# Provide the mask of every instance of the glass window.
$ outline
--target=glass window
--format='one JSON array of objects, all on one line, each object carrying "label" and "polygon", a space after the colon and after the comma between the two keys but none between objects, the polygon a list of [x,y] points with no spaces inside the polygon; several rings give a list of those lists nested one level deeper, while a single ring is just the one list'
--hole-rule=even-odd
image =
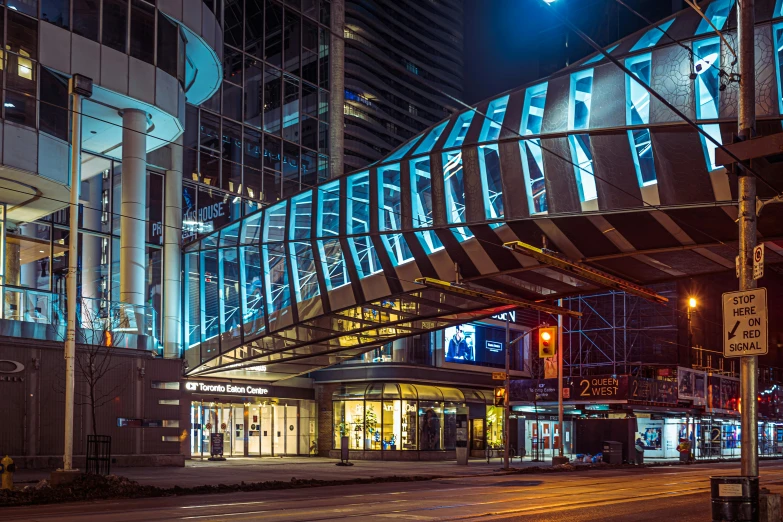
[{"label": "glass window", "polygon": [[282,77],[280,71],[274,67],[266,66],[264,78],[264,131],[274,134],[280,135],[282,114],[281,110],[282,102]]},{"label": "glass window", "polygon": [[7,41],[6,49],[23,57],[35,60],[37,56],[38,30],[38,21],[9,10],[8,14]]},{"label": "glass window", "polygon": [[[414,228],[427,228],[433,226],[433,208],[430,159],[429,156],[410,161],[412,215]],[[416,233],[426,252],[430,254],[443,247],[434,231],[427,230]]]},{"label": "glass window", "polygon": [[329,30],[320,27],[319,32],[319,47],[318,58],[319,80],[319,87],[325,89],[329,89],[329,51],[330,39]]},{"label": "glass window", "polygon": [[[600,62],[602,60],[606,57],[601,53],[599,53],[594,56],[585,62],[584,63],[583,65],[586,65]],[[607,54],[608,53],[612,53],[611,52],[618,47],[618,45],[614,45],[606,49]]]},{"label": "glass window", "polygon": [[[318,187],[319,208],[316,233],[318,237],[335,237],[339,235],[340,203],[340,191],[339,180]],[[326,276],[326,283],[329,290],[339,287],[348,283],[348,279],[343,252],[339,240],[335,239],[329,239],[317,242]]]},{"label": "glass window", "polygon": [[263,58],[263,51],[264,5],[264,0],[245,0],[245,16],[244,20],[245,26],[245,51],[259,58]]},{"label": "glass window", "polygon": [[263,309],[264,297],[260,250],[255,246],[240,247],[240,258],[243,264],[244,280],[241,286],[243,293],[241,297],[243,305],[243,317],[242,321],[245,338],[261,334],[265,329]]},{"label": "glass window", "polygon": [[299,79],[285,73],[284,78],[283,122],[283,138],[290,141],[297,143],[299,142],[299,115],[300,111],[299,104]]},{"label": "glass window", "polygon": [[8,0],[7,3],[9,9],[15,11],[37,18],[38,16],[38,4],[37,0]]},{"label": "glass window", "polygon": [[440,124],[431,130],[418,146],[413,155],[415,156],[421,154],[429,153],[437,142],[449,121],[445,121]]},{"label": "glass window", "polygon": [[128,5],[127,0],[103,0],[103,6],[102,43],[125,54],[126,51],[126,45],[128,18]]},{"label": "glass window", "polygon": [[[650,94],[639,82],[649,86],[651,65],[651,53],[646,53],[626,60],[626,66],[637,78],[626,77],[626,91],[627,103],[626,119],[628,125],[638,125],[649,124],[649,116]],[[629,141],[633,152],[636,171],[640,186],[648,185],[656,181],[656,176],[649,129],[628,130]]]},{"label": "glass window", "polygon": [[[201,362],[200,355],[194,348],[198,346],[201,342],[201,331],[203,323],[201,319],[201,312],[200,289],[203,278],[199,270],[198,260],[200,256],[199,253],[189,253],[184,255],[184,272],[187,278],[185,286],[184,307],[186,311],[184,315],[185,323],[185,331],[184,329],[186,359],[191,367]],[[111,267],[114,271],[114,262]],[[196,352],[195,356],[192,352]]]},{"label": "glass window", "polygon": [[471,123],[476,111],[474,110],[468,110],[458,116],[451,132],[444,146],[445,149],[461,146],[466,136]]},{"label": "glass window", "polygon": [[243,49],[244,4],[244,0],[225,0],[223,10],[223,22],[224,26],[223,31],[225,43],[239,49]]},{"label": "glass window", "polygon": [[265,213],[263,245],[266,299],[270,325],[281,316],[275,313],[281,311],[290,306],[290,294],[287,265],[285,255],[285,245],[281,242],[285,240],[286,201],[277,204],[267,209]]},{"label": "glass window", "polygon": [[68,99],[68,91],[67,80],[61,76],[51,72],[42,66],[40,80],[40,94],[41,100],[40,109],[40,130],[67,141],[69,128]]},{"label": "glass window", "polygon": [[494,141],[499,138],[509,99],[509,95],[505,95],[490,102],[478,142]]},{"label": "glass window", "polygon": [[100,0],[73,0],[73,32],[91,40],[98,41],[100,21]]},{"label": "glass window", "polygon": [[277,4],[274,0],[266,0],[265,15],[265,48],[264,57],[267,62],[278,67],[282,67],[283,8]]},{"label": "glass window", "polygon": [[242,312],[240,306],[240,270],[236,247],[219,249],[220,267],[219,273],[221,293],[220,312],[221,318],[220,322],[221,344],[221,350],[224,352],[241,344],[242,319]]},{"label": "glass window", "polygon": [[41,0],[41,20],[46,21],[62,28],[69,28],[70,20],[70,0]]},{"label": "glass window", "polygon": [[[155,17],[155,7],[142,0],[132,0],[131,7],[130,48],[130,55],[147,63],[154,64],[154,59],[155,43],[154,39]],[[174,61],[176,64],[177,46],[164,49],[166,53],[170,53],[174,55]],[[176,76],[176,73],[171,76]]]},{"label": "glass window", "polygon": [[244,76],[244,122],[258,128],[262,128],[263,87],[263,73],[262,64],[254,61],[246,63],[247,67]]},{"label": "glass window", "polygon": [[[719,114],[720,76],[720,41],[719,37],[714,37],[692,43],[695,57],[694,70],[697,76],[695,85],[696,93],[696,117],[700,120],[718,119]],[[722,167],[715,165],[715,150],[717,145],[700,133],[702,144],[708,169],[712,171]],[[722,143],[719,125],[715,124],[710,124],[700,126],[706,132],[718,143]]]},{"label": "glass window", "polygon": [[264,135],[264,167],[279,171],[282,169],[282,161],[281,140],[277,138],[268,135]]},{"label": "glass window", "polygon": [[299,75],[300,63],[301,34],[301,21],[300,16],[289,10],[285,10],[285,21],[283,45],[284,49],[284,69],[294,74]]},{"label": "glass window", "polygon": [[[379,231],[398,231],[402,230],[400,171],[399,163],[378,168],[379,210]],[[413,257],[402,234],[385,234],[380,237],[394,265],[402,264]]]},{"label": "glass window", "polygon": [[[542,150],[539,137],[520,142],[523,172],[525,179],[528,204],[531,214],[546,212],[548,207],[544,173]],[[526,89],[520,132],[523,136],[536,135],[540,134],[543,119],[548,83],[543,83]]]},{"label": "glass window", "polygon": [[302,113],[309,116],[316,118],[318,117],[318,88],[305,82],[302,82]]},{"label": "glass window", "polygon": [[357,236],[348,238],[349,246],[360,277],[366,277],[382,270],[378,257],[370,237],[370,186],[369,173],[365,172],[348,177],[347,182],[347,232]]},{"label": "glass window", "polygon": [[568,137],[571,150],[572,162],[575,166],[575,173],[580,199],[583,203],[597,198],[597,192],[593,170],[593,166],[592,155],[590,145],[590,137],[586,134],[577,134]]},{"label": "glass window", "polygon": [[223,82],[223,101],[222,112],[223,116],[237,121],[241,121],[243,113],[243,99],[242,88],[228,82]]},{"label": "glass window", "polygon": [[169,20],[165,15],[161,14],[158,18],[157,67],[174,77],[177,77],[177,72],[178,60],[176,51],[179,40],[179,31],[178,26]]},{"label": "glass window", "polygon": [[418,406],[418,418],[420,436],[419,441],[419,449],[423,451],[436,451],[444,449],[443,442],[443,404],[439,402],[429,401],[419,401]]},{"label": "glass window", "polygon": [[312,245],[310,241],[312,222],[312,205],[313,191],[309,190],[291,198],[291,219],[289,235],[292,250],[291,263],[293,268],[294,288],[296,295],[296,301],[301,303],[320,294],[313,255]]},{"label": "glass window", "polygon": [[[8,227],[6,235],[5,284],[22,287],[44,290],[49,290],[51,268],[50,262],[51,248],[50,241],[51,229],[49,225],[33,223],[21,223],[14,228]],[[62,253],[61,247],[55,243],[54,249],[58,253]]]},{"label": "glass window", "polygon": [[201,355],[203,361],[216,356],[219,350],[219,332],[220,314],[219,310],[220,296],[220,291],[218,275],[219,267],[217,250],[207,250],[201,252],[200,265],[201,269],[202,285],[201,293],[202,297],[202,346]]},{"label": "glass window", "polygon": [[4,108],[5,118],[9,121],[25,126],[35,128],[36,126],[36,99],[31,95],[26,95],[6,90],[4,100]]},{"label": "glass window", "polygon": [[483,145],[478,147],[479,165],[482,178],[482,184],[484,200],[485,214],[487,219],[497,219],[502,218],[504,214],[503,195],[503,188],[501,175],[498,145],[495,144],[491,145]]},{"label": "glass window", "polygon": [[453,152],[443,153],[443,175],[445,188],[447,219],[448,223],[463,223],[465,220],[465,196],[463,179],[462,156],[461,151]]},{"label": "glass window", "polygon": [[[36,95],[36,77],[38,66],[35,62],[23,55],[10,54],[7,54],[8,66],[6,78],[6,85],[8,89],[34,96]],[[33,127],[35,120],[33,119]]]},{"label": "glass window", "polygon": [[569,112],[569,128],[574,130],[585,129],[589,127],[589,121],[593,73],[593,69],[572,73],[571,78]]},{"label": "glass window", "polygon": [[387,400],[383,402],[382,420],[381,424],[382,428],[381,442],[383,450],[394,451],[401,449],[400,444],[402,436],[402,423],[401,400]]},{"label": "glass window", "polygon": [[200,144],[202,148],[207,148],[216,151],[221,150],[220,118],[206,111],[201,111],[200,126]]},{"label": "glass window", "polygon": [[633,52],[655,46],[659,41],[675,20],[673,17],[672,19],[657,26],[647,31],[631,49],[630,52]]},{"label": "glass window", "polygon": [[[774,43],[776,51],[775,62],[778,87],[779,110],[783,113],[783,76],[782,72],[783,66],[783,24],[779,24],[773,27],[774,39]],[[778,1],[783,5],[783,0]]]},{"label": "glass window", "polygon": [[291,180],[295,182],[297,186],[296,190],[298,190],[299,176],[299,147],[293,144],[287,142],[283,142],[283,178],[286,180]]},{"label": "glass window", "polygon": [[[727,20],[735,1],[736,0],[713,0],[706,9],[705,16],[718,31],[722,30]],[[706,20],[702,19],[696,31],[695,35],[699,35],[713,32],[714,30]]]}]

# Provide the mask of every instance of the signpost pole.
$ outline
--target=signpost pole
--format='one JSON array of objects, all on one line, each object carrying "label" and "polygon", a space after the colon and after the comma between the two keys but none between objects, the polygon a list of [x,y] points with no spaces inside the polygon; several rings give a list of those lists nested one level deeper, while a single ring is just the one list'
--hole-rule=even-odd
[{"label": "signpost pole", "polygon": [[[564,441],[563,420],[564,416],[563,395],[563,355],[564,351],[563,340],[563,316],[558,314],[557,349],[557,356],[558,404],[558,425],[559,439],[558,446],[560,459],[558,463],[563,463],[564,457]],[[562,307],[562,299],[558,299],[558,306]]]},{"label": "signpost pole", "polygon": [[[755,38],[754,34],[755,16],[755,0],[739,0],[737,4],[739,69],[740,79],[739,88],[738,135],[740,142],[754,138],[756,125],[755,110]],[[757,431],[758,355],[741,356],[740,367],[741,426],[741,474],[745,477],[758,477],[758,435]],[[738,164],[737,168],[739,192],[739,290],[748,290],[756,287],[756,282],[752,276],[752,253],[757,241],[756,225],[756,178]]]},{"label": "signpost pole", "polygon": [[509,448],[510,442],[509,437],[510,399],[509,395],[510,383],[510,334],[509,315],[507,311],[506,316],[505,351],[505,369],[504,392],[504,422],[503,426],[504,436],[504,469],[509,469]]}]

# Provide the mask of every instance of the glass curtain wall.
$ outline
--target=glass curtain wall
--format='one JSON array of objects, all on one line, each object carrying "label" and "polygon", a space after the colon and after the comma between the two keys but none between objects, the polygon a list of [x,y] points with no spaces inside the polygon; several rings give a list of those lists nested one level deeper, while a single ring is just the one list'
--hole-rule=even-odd
[{"label": "glass curtain wall", "polygon": [[[329,28],[331,3],[327,0],[304,5],[276,0],[227,0],[224,9],[224,80],[216,95],[199,107],[187,106],[188,130],[185,137],[184,177],[195,183],[185,188],[199,198],[192,198],[191,214],[195,215],[210,204],[210,198],[236,202],[226,205],[224,224],[251,213],[263,205],[272,204],[329,178],[328,108],[329,92]],[[203,224],[203,220],[193,219],[196,223],[189,228],[189,239],[199,238],[220,227],[218,222]],[[210,196],[203,196],[204,185],[209,187]]]}]

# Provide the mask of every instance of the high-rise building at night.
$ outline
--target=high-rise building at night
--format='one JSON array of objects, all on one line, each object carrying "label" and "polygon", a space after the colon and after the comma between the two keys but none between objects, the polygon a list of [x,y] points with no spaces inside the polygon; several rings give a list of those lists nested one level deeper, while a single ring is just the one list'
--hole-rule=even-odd
[{"label": "high-rise building at night", "polygon": [[463,89],[463,0],[345,0],[345,43],[345,171],[350,172],[376,161],[420,131],[447,116],[460,105],[451,96],[461,101]]}]

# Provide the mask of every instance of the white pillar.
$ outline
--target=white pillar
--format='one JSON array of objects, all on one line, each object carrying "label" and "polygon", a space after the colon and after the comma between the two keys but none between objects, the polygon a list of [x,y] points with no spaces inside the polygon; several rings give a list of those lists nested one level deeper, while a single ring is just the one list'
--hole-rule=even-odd
[{"label": "white pillar", "polygon": [[120,241],[121,245],[120,262],[120,301],[142,306],[145,302],[146,262],[145,247],[147,198],[146,193],[147,176],[146,171],[146,146],[147,116],[145,112],[135,109],[127,109],[122,112],[123,124],[122,137],[121,228]]},{"label": "white pillar", "polygon": [[182,312],[181,301],[182,283],[181,279],[182,233],[182,201],[183,139],[181,135],[174,143],[170,145],[171,169],[166,171],[165,184],[165,193],[163,275],[163,330],[164,358],[180,358],[181,342]]}]

